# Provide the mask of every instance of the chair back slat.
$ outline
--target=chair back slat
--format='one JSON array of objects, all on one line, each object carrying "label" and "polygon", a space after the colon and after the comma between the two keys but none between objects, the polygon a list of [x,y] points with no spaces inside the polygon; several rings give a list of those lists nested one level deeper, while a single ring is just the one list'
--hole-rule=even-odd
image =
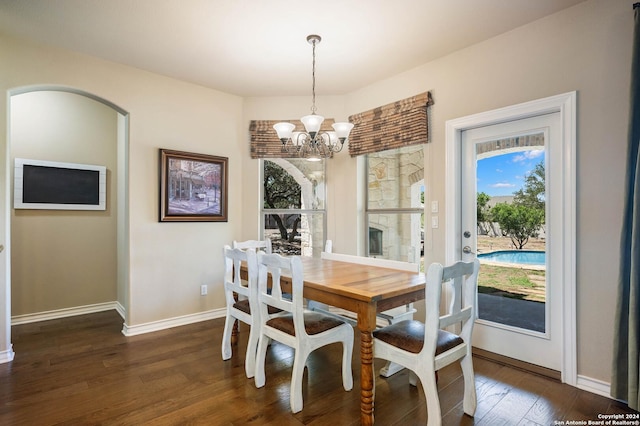
[{"label": "chair back slat", "polygon": [[251,248],[257,252],[261,250],[268,254],[272,254],[272,244],[270,238],[266,238],[263,240],[259,240],[233,241],[233,248],[236,248],[244,250]]},{"label": "chair back slat", "polygon": [[473,274],[474,270],[474,262],[463,262],[459,261],[449,266],[443,268],[442,281],[448,281],[454,278],[458,277],[469,276]]},{"label": "chair back slat", "polygon": [[[251,304],[251,294],[254,294],[253,300],[257,302],[257,285],[256,278],[248,281],[241,280],[240,275],[240,270],[242,262],[246,263],[249,277],[257,277],[257,259],[254,249],[243,250],[239,249],[233,249],[226,244],[223,249],[223,254],[225,265],[224,281],[225,295],[227,306],[231,306],[235,303],[234,294],[235,293],[249,299],[251,308],[255,308]],[[243,285],[246,281],[247,285]]]},{"label": "chair back slat", "polygon": [[440,328],[445,328],[451,325],[458,324],[471,318],[473,310],[470,306],[468,306],[455,313],[444,315],[440,317]]}]

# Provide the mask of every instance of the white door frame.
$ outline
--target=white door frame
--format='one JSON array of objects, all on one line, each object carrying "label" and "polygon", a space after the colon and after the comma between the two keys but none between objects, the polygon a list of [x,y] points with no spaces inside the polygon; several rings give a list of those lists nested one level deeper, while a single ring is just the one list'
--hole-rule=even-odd
[{"label": "white door frame", "polygon": [[563,204],[562,213],[564,246],[562,251],[563,263],[563,270],[561,274],[563,287],[562,292],[562,360],[561,377],[563,382],[573,386],[577,386],[576,305],[576,264],[575,260],[576,246],[576,156],[575,150],[576,140],[576,91],[450,120],[446,121],[446,142],[445,203],[447,212],[455,212],[453,220],[447,220],[445,228],[445,257],[447,265],[460,259],[461,249],[461,186],[459,169],[461,158],[461,136],[463,131],[476,128],[560,111],[562,146],[562,184]]}]

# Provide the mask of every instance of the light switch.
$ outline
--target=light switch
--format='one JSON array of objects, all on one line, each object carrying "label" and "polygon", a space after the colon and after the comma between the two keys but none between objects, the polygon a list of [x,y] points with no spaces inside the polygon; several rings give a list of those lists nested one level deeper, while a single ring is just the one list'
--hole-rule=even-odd
[{"label": "light switch", "polygon": [[431,204],[431,212],[434,213],[438,213],[438,201],[432,201]]},{"label": "light switch", "polygon": [[432,216],[431,219],[431,225],[433,229],[438,228],[439,225],[438,216]]}]

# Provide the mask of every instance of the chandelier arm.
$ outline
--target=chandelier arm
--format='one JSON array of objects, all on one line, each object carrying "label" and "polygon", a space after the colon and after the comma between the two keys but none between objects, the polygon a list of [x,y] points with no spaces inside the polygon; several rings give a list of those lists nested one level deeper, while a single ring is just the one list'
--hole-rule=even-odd
[{"label": "chandelier arm", "polygon": [[293,136],[287,140],[283,143],[282,152],[285,152],[289,154],[295,154],[299,153],[302,144],[304,144],[304,138],[302,134],[298,134]]},{"label": "chandelier arm", "polygon": [[327,157],[331,153],[336,153],[341,151],[343,147],[343,142],[338,140],[338,141],[331,142],[331,138],[328,131],[320,131],[316,136],[316,140],[319,142],[317,143],[323,147],[320,149],[324,151]]},{"label": "chandelier arm", "polygon": [[324,142],[324,140],[321,140],[321,143],[317,144],[319,145],[319,153],[320,151],[322,157],[329,157],[332,151],[329,145]]}]

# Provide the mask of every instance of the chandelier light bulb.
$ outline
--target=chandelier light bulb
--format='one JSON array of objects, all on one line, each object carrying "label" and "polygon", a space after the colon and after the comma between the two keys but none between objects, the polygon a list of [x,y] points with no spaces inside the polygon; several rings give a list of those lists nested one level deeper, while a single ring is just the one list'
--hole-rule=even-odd
[{"label": "chandelier light bulb", "polygon": [[354,124],[347,122],[339,122],[332,125],[337,135],[337,136],[340,140],[342,142],[347,139],[350,133],[350,132],[354,126]]},{"label": "chandelier light bulb", "polygon": [[295,124],[285,122],[281,122],[274,125],[273,127],[276,131],[279,139],[284,142],[291,138],[293,130],[295,129]]},{"label": "chandelier light bulb", "polygon": [[302,117],[301,120],[304,125],[305,129],[313,138],[317,132],[319,132],[322,124],[325,118],[316,114],[313,114]]}]

